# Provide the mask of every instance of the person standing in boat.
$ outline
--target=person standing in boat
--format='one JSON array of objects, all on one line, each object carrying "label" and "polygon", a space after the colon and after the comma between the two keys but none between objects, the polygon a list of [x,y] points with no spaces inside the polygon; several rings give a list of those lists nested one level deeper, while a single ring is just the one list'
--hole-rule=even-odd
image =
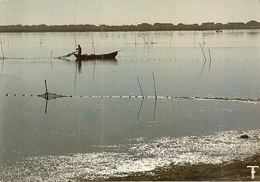
[{"label": "person standing in boat", "polygon": [[76,47],[76,50],[79,56],[80,55],[82,54],[82,49],[80,45],[79,44],[77,49]]}]

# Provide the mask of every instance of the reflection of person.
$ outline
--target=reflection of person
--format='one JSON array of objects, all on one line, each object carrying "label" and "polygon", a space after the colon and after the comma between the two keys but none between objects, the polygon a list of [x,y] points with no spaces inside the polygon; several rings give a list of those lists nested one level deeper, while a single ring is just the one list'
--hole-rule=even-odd
[{"label": "reflection of person", "polygon": [[79,44],[77,49],[76,47],[77,54],[80,55],[81,55],[82,51],[82,49],[80,45]]}]

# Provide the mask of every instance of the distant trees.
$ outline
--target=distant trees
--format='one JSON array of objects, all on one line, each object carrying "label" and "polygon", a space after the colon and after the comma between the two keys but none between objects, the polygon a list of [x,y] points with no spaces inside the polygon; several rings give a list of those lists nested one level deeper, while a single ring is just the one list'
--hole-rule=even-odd
[{"label": "distant trees", "polygon": [[259,28],[260,26],[260,25],[257,21],[251,20],[253,21],[249,21],[246,25],[250,27],[252,27]]},{"label": "distant trees", "polygon": [[196,24],[186,25],[182,23],[175,25],[171,23],[156,23],[153,25],[146,23],[135,25],[126,25],[118,26],[100,25],[100,26],[85,24],[87,25],[51,25],[49,26],[44,24],[38,25],[14,25],[0,26],[0,32],[78,32],[109,31],[162,31],[169,30],[167,31],[176,30],[208,30],[231,29],[260,29],[260,23],[254,20],[252,20],[246,23],[240,22],[231,22],[227,24],[208,22],[203,23],[200,25]]}]

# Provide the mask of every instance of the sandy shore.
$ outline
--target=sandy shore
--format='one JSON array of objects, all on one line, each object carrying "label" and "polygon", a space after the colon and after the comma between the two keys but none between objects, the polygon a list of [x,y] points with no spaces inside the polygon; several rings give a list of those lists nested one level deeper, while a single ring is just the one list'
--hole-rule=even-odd
[{"label": "sandy shore", "polygon": [[128,180],[134,181],[138,180],[146,181],[144,180],[156,181],[161,180],[159,181],[169,180],[178,181],[183,180],[188,181],[192,180],[199,181],[229,181],[260,181],[260,168],[255,170],[256,171],[254,180],[251,177],[251,169],[246,166],[260,166],[260,153],[252,156],[242,161],[240,160],[234,160],[230,162],[226,162],[219,164],[202,164],[181,166],[171,165],[167,168],[158,168],[152,171],[140,173],[134,173],[126,177],[114,178],[109,178],[108,181],[118,181],[116,180],[125,181],[130,181]]},{"label": "sandy shore", "polygon": [[[260,166],[259,139],[259,130],[235,131],[224,131],[218,132],[212,135],[194,136],[186,136],[177,138],[169,137],[164,137],[152,140],[146,140],[140,137],[131,144],[106,146],[111,151],[96,153],[81,153],[65,155],[59,155],[37,156],[25,158],[14,165],[3,167],[0,176],[0,181],[70,181],[107,180],[114,181],[118,180],[123,181],[161,181],[165,180],[178,181],[186,181],[190,180],[197,181],[223,180],[221,181],[240,180],[251,180],[251,169],[246,166]],[[255,180],[260,180],[260,169],[256,169]],[[119,149],[123,149],[128,152],[118,152]],[[245,138],[240,136],[248,136]]]}]

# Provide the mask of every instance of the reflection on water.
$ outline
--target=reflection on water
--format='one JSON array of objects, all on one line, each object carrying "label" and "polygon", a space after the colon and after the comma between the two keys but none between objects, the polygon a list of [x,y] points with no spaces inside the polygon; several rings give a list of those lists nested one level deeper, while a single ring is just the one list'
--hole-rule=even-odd
[{"label": "reflection on water", "polygon": [[[143,138],[147,141],[162,140],[166,138],[179,138],[195,136],[202,137],[218,132],[234,130],[249,130],[259,128],[259,110],[260,86],[259,82],[260,54],[260,35],[258,30],[232,30],[219,33],[213,31],[193,32],[117,32],[75,33],[76,39],[83,49],[83,53],[90,54],[101,54],[121,50],[114,61],[76,61],[73,56],[66,59],[53,59],[74,51],[74,33],[41,33],[39,42],[39,33],[4,33],[0,34],[6,59],[1,61],[0,94],[0,165],[13,165],[24,158],[35,161],[37,165],[42,162],[41,158],[56,157],[80,155],[102,155],[112,151],[110,146],[129,145],[131,140]],[[48,93],[55,93],[66,97],[47,101],[37,96],[46,92],[44,80],[48,81]],[[116,151],[107,155],[118,155],[127,151],[124,147],[116,147]],[[117,163],[126,160],[130,164],[134,161],[123,159],[116,158]],[[180,154],[176,154],[174,159],[183,160]],[[228,158],[230,154],[222,154]]]},{"label": "reflection on water", "polygon": [[[116,66],[117,62],[117,59],[110,59],[106,60],[87,60],[90,61],[94,62],[94,70],[95,72],[95,67],[96,61],[110,63],[111,64],[115,64]],[[75,63],[76,63],[76,67],[78,71],[78,73],[81,73],[82,71],[82,62],[85,62],[81,60],[76,60]],[[94,72],[93,73],[94,75]]]}]

